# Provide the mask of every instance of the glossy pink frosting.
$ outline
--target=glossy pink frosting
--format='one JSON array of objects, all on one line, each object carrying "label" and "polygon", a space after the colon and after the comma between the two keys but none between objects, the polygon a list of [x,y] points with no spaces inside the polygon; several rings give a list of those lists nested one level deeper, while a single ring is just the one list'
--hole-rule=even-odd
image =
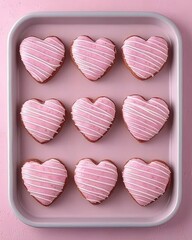
[{"label": "glossy pink frosting", "polygon": [[159,197],[164,194],[170,179],[171,172],[169,168],[165,163],[158,161],[152,161],[152,162],[148,164],[143,161],[143,160],[136,158],[128,161],[126,165],[124,166],[123,175],[123,179],[125,186],[134,199],[136,200],[139,205],[145,206],[154,201]]},{"label": "glossy pink frosting", "polygon": [[154,76],[157,72],[159,72],[162,67],[167,60],[168,56],[168,44],[163,38],[155,36],[150,37],[147,41],[137,36],[133,36],[128,38],[124,41],[123,47],[122,45],[123,56],[126,63],[132,71],[133,72],[141,79],[147,79]]},{"label": "glossy pink frosting", "polygon": [[41,143],[44,143],[50,141],[57,134],[59,129],[64,122],[65,120],[65,109],[63,105],[58,100],[54,99],[50,99],[43,102],[37,99],[32,99],[27,101],[23,104],[23,105],[21,109],[21,117],[24,125],[27,131],[32,135],[34,139]]},{"label": "glossy pink frosting", "polygon": [[98,40],[94,41],[90,38],[86,36],[79,36],[79,37],[75,39],[71,48],[71,52],[73,59],[77,65],[80,70],[85,76],[87,78],[94,81],[102,77],[105,73],[109,67],[111,67],[115,59],[115,57],[116,51],[115,46],[109,39],[103,38],[99,38]]},{"label": "glossy pink frosting", "polygon": [[158,133],[163,126],[167,120],[170,112],[167,104],[162,99],[158,98],[152,98],[147,101],[145,99],[138,95],[131,95],[126,98],[124,102],[122,111],[124,120],[129,130],[134,137],[140,141],[147,141],[149,140]]},{"label": "glossy pink frosting", "polygon": [[53,74],[61,65],[63,61],[65,54],[65,48],[62,42],[56,37],[48,37],[43,40],[36,37],[28,37],[23,40],[20,46],[20,52],[21,58],[27,70],[32,76],[36,81],[42,83],[50,78]]},{"label": "glossy pink frosting", "polygon": [[115,105],[111,100],[106,97],[99,97],[99,98],[94,101],[96,102],[92,102],[89,98],[81,98],[79,99],[73,104],[72,109],[72,118],[75,124],[82,134],[89,140],[93,142],[94,142],[100,139],[107,132],[111,125],[114,119],[115,115]]},{"label": "glossy pink frosting", "polygon": [[93,204],[101,203],[104,200],[108,197],[112,190],[115,186],[117,181],[118,175],[116,166],[111,162],[108,160],[104,160],[102,161],[98,164],[94,163],[93,160],[89,159],[82,159],[77,165],[75,169],[75,173],[74,177],[76,184],[78,188],[86,199]]},{"label": "glossy pink frosting", "polygon": [[30,194],[32,196],[42,204],[46,206],[46,205],[50,205],[61,193],[63,190],[67,177],[67,171],[65,167],[61,162],[56,159],[51,159],[44,162],[45,163],[40,163],[33,160],[30,161],[25,163],[22,168],[22,178],[26,187]]}]

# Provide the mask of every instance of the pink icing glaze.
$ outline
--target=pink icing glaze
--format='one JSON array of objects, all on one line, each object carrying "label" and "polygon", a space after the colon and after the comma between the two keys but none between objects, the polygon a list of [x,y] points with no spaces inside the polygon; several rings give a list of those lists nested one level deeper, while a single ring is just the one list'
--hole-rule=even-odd
[{"label": "pink icing glaze", "polygon": [[162,162],[158,161],[152,161],[152,162],[148,164],[143,161],[143,160],[135,158],[128,161],[126,165],[124,166],[123,175],[123,179],[125,186],[132,196],[137,202],[139,204],[143,206],[145,206],[154,201],[164,193],[167,187],[168,183],[170,179],[171,172],[168,166]]},{"label": "pink icing glaze", "polygon": [[104,160],[99,163],[100,164],[96,164],[90,159],[82,159],[77,165],[75,171],[74,179],[78,188],[86,199],[93,204],[100,203],[108,197],[112,190],[115,186],[117,181],[118,175],[116,166],[111,162],[108,160]]},{"label": "pink icing glaze", "polygon": [[109,67],[111,67],[115,59],[115,57],[116,51],[115,46],[110,40],[105,38],[101,38],[95,41],[94,41],[90,38],[86,36],[80,36],[76,39],[75,39],[71,48],[71,53],[74,60],[80,70],[85,76],[87,78],[94,81],[97,80],[102,77]]},{"label": "pink icing glaze", "polygon": [[122,45],[123,54],[125,61],[131,70],[136,74],[138,78],[143,79],[147,79],[154,76],[157,72],[159,72],[162,67],[167,60],[168,54],[168,44],[163,38],[155,36],[150,37],[147,41],[137,36],[133,36],[128,38],[124,41],[123,47]]},{"label": "pink icing glaze", "polygon": [[73,104],[72,109],[72,118],[75,124],[82,134],[89,140],[93,142],[94,142],[100,139],[107,132],[111,125],[114,119],[115,115],[115,105],[111,100],[106,97],[99,97],[94,103],[88,98],[81,98],[79,99]]},{"label": "pink icing glaze", "polygon": [[32,76],[36,81],[42,83],[49,79],[58,68],[60,67],[65,55],[65,48],[62,42],[56,37],[47,37],[47,38],[43,40],[36,37],[28,37],[23,40],[20,46],[20,52],[21,58],[27,70]]},{"label": "pink icing glaze", "polygon": [[151,99],[147,101],[142,97],[138,95],[131,95],[126,98],[124,102],[122,111],[124,120],[129,130],[134,137],[140,141],[147,141],[149,140],[158,133],[163,126],[167,120],[170,112],[167,105],[162,99],[158,98],[151,98]]},{"label": "pink icing glaze", "polygon": [[23,104],[21,111],[21,117],[24,125],[28,132],[32,135],[34,139],[41,143],[44,143],[50,141],[58,132],[58,130],[64,122],[65,120],[65,109],[64,107],[58,100],[54,99],[50,99],[43,102],[40,100],[36,99],[32,99],[27,101]]},{"label": "pink icing glaze", "polygon": [[46,206],[51,204],[60,194],[63,190],[67,177],[67,171],[65,167],[61,162],[56,159],[50,159],[41,164],[35,160],[31,160],[31,161],[25,163],[22,168],[22,178],[26,187],[30,194],[32,196],[42,204]]}]

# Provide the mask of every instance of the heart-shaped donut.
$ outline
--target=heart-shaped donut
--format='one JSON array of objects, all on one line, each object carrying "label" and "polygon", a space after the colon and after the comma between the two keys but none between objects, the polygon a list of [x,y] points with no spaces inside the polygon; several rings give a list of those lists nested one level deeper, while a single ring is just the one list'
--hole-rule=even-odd
[{"label": "heart-shaped donut", "polygon": [[153,202],[162,195],[163,195],[166,190],[168,184],[170,179],[171,173],[171,171],[168,166],[164,162],[157,160],[155,160],[149,163],[147,163],[141,159],[135,158],[130,160],[125,164],[122,176],[123,176],[123,180],[126,188],[132,196],[136,202],[142,206],[145,206]]},{"label": "heart-shaped donut", "polygon": [[51,99],[44,101],[42,101],[38,99],[33,99],[26,101],[23,105],[21,109],[21,118],[24,125],[26,129],[33,138],[40,143],[45,143],[50,141],[59,131],[61,127],[65,121],[65,109],[63,104],[59,101],[55,99]]},{"label": "heart-shaped donut", "polygon": [[44,83],[46,82],[58,71],[62,64],[65,56],[65,49],[64,45],[59,38],[54,36],[45,38],[44,40],[36,37],[31,37],[26,38],[21,42],[20,47],[20,52],[21,58],[25,67],[30,74],[36,81],[40,83]]},{"label": "heart-shaped donut", "polygon": [[159,72],[167,60],[168,56],[168,45],[166,41],[166,40],[161,37],[155,36],[150,37],[147,41],[142,38],[137,36],[131,36],[125,40],[123,46],[122,45],[123,58],[126,66],[130,69],[134,76],[138,78],[138,79],[145,80],[149,78],[154,76],[155,74]]},{"label": "heart-shaped donut", "polygon": [[30,160],[25,163],[22,167],[22,171],[21,171],[24,184],[31,196],[32,196],[40,203],[45,206],[49,206],[62,192],[66,182],[67,176],[67,171],[63,163],[56,159],[50,159],[42,163],[38,160],[34,159],[36,160]]},{"label": "heart-shaped donut", "polygon": [[88,159],[83,159],[76,165],[74,179],[77,186],[80,191],[83,195],[90,203],[94,204],[98,204],[105,200],[107,198],[108,198],[111,192],[115,186],[118,178],[117,168],[112,162],[108,160],[104,160],[97,164],[91,159],[87,158]]},{"label": "heart-shaped donut", "polygon": [[86,78],[93,81],[97,80],[103,76],[109,68],[113,65],[115,58],[116,50],[115,46],[113,42],[106,38],[99,38],[99,39],[95,41],[90,38],[91,37],[85,36],[79,36],[79,37],[75,39],[71,47],[71,55],[73,60],[76,64],[81,72],[83,73]]},{"label": "heart-shaped donut", "polygon": [[155,97],[150,99],[147,101],[142,97],[138,95],[131,95],[126,98],[124,102],[122,111],[124,120],[129,130],[134,137],[141,142],[149,141],[149,140],[157,134],[161,129],[167,120],[170,112],[168,106],[165,102],[164,100]]},{"label": "heart-shaped donut", "polygon": [[115,117],[115,105],[109,98],[105,97],[100,97],[93,101],[92,99],[86,98],[81,98],[79,99],[73,104],[72,109],[72,118],[76,126],[79,130],[89,141],[94,142],[98,141],[99,139],[103,137],[106,132],[108,131],[112,124]]}]

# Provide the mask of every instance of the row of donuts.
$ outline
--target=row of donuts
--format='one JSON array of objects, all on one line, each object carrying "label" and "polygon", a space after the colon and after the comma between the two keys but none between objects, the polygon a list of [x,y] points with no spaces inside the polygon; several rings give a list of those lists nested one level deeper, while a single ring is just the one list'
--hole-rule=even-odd
[{"label": "row of donuts", "polygon": [[[143,142],[148,141],[158,133],[164,125],[167,120],[168,120],[170,111],[166,102],[160,98],[155,97],[148,100],[148,101],[139,95],[129,95],[124,101],[122,109],[122,113],[124,121],[130,132],[138,141]],[[40,143],[46,143],[53,139],[56,134],[58,134],[65,121],[66,110],[63,104],[59,100],[51,99],[44,101],[37,99],[30,99],[24,103],[21,109],[21,117],[24,127],[33,138]],[[104,135],[110,128],[115,118],[116,108],[113,101],[106,97],[100,97],[95,100],[85,97],[77,100],[72,106],[71,115],[77,129],[82,133],[85,138],[91,142],[95,142],[102,138]]]},{"label": "row of donuts", "polygon": [[[20,53],[21,59],[26,69],[35,80],[40,83],[44,83],[53,77],[62,65],[65,58],[65,47],[63,42],[57,37],[53,36],[42,39],[32,36],[23,39],[20,45]],[[126,66],[135,77],[141,80],[145,80],[150,78],[160,71],[163,66],[166,62],[168,57],[168,43],[164,38],[157,36],[152,36],[146,40],[138,36],[130,36],[123,42],[122,50],[123,60]],[[99,79],[111,68],[115,61],[116,53],[116,47],[114,43],[107,38],[100,38],[95,41],[89,36],[82,35],[75,39],[71,47],[71,55],[72,59],[84,76],[88,79],[94,81]]]},{"label": "row of donuts", "polygon": [[[125,165],[122,174],[123,181],[126,188],[136,202],[141,206],[145,206],[153,202],[162,195],[164,194],[170,181],[171,171],[168,165],[162,161],[156,160],[147,163],[143,160],[138,158],[132,158]],[[27,161],[22,167],[21,170],[22,177],[24,184],[31,196],[35,198],[40,203],[45,206],[48,206],[62,193],[65,186],[68,175],[66,167],[60,160],[51,158],[43,163],[35,159]],[[79,161],[75,168],[74,175],[74,180],[79,190],[86,200],[93,204],[99,204],[108,198],[117,183],[118,177],[118,172],[117,168],[113,162],[109,160],[104,160],[98,163],[97,163],[92,159],[86,158]]]}]

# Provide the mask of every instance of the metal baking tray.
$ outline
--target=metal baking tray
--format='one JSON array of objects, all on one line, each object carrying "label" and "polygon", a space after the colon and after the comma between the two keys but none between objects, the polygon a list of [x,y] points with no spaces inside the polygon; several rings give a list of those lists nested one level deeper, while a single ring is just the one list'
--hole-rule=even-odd
[{"label": "metal baking tray", "polygon": [[[181,200],[182,134],[182,45],[180,33],[174,23],[162,15],[146,12],[50,12],[46,13],[36,13],[24,17],[15,24],[9,36],[8,51],[9,126],[9,197],[12,208],[20,220],[29,225],[37,227],[111,227],[152,226],[161,224],[169,220],[176,212]],[[139,206],[128,193],[122,182],[121,173],[124,164],[132,157],[140,157],[147,161],[155,159],[163,160],[169,164],[173,171],[173,177],[171,185],[165,194],[154,203],[146,207]],[[126,96],[132,94],[140,94],[146,98],[161,97],[171,106],[172,115],[160,133],[148,143],[139,143],[133,138],[124,125],[121,113],[122,104]],[[64,162],[69,172],[69,181],[62,195],[49,207],[42,206],[33,199],[25,189],[21,179],[20,168],[26,159],[35,158],[45,160],[54,157]],[[58,36],[64,43],[67,49],[66,58],[63,66],[53,79],[45,84],[36,83],[25,69],[20,59],[18,48],[24,38],[30,36],[37,36],[43,38],[54,35]],[[155,35],[164,37],[169,43],[170,49],[168,61],[160,72],[152,79],[140,81],[131,75],[124,65],[121,56],[121,47],[125,38],[131,35],[138,35],[145,38]],[[19,114],[22,103],[31,98],[36,98],[44,100],[51,98],[57,98],[65,104],[68,114],[66,123],[59,134],[51,142],[42,145],[36,142],[26,131],[22,125]],[[110,159],[119,167],[120,179],[111,196],[100,205],[93,206],[83,198],[74,184],[73,175],[75,165],[80,159],[89,157],[99,161],[103,159]],[[73,123],[70,116],[71,107],[75,100],[83,96],[94,98],[101,96],[107,96],[115,102],[118,110],[114,124],[108,133],[97,143],[90,143],[78,132]],[[111,70],[101,79],[96,82],[89,81],[81,74],[71,59],[69,50],[73,40],[80,35],[87,35],[93,38],[106,37],[112,40],[117,46],[117,59]]]}]

